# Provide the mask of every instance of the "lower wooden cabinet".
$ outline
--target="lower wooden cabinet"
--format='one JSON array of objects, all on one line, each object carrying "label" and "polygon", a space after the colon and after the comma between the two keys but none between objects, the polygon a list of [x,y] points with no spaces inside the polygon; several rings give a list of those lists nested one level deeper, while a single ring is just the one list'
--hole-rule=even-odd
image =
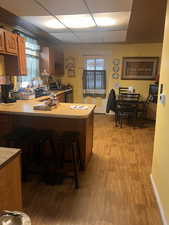
[{"label": "lower wooden cabinet", "polygon": [[70,91],[66,91],[63,93],[57,96],[59,102],[70,103],[74,102],[73,101],[73,92],[71,89]]},{"label": "lower wooden cabinet", "polygon": [[13,211],[18,210],[22,210],[22,203],[21,184],[21,177],[20,154],[19,154],[13,158],[8,160],[1,168],[0,166],[0,211],[3,210],[11,210]]}]

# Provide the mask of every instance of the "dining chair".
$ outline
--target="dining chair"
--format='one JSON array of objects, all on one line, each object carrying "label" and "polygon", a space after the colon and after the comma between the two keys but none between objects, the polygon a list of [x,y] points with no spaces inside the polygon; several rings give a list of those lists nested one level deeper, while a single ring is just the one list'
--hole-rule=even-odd
[{"label": "dining chair", "polygon": [[117,101],[117,105],[116,109],[117,119],[120,124],[121,129],[122,127],[123,118],[124,119],[128,119],[128,123],[130,118],[134,123],[133,123],[134,125],[137,119],[137,113],[138,105],[140,97],[140,94],[134,94],[136,93],[130,94],[124,93],[120,95]]},{"label": "dining chair", "polygon": [[119,94],[128,93],[128,87],[119,87]]}]

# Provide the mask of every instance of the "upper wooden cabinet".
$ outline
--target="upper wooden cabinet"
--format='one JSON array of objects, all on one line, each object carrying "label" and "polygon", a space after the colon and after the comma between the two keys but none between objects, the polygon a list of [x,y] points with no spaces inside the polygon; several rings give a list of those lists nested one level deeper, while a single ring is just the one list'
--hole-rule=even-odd
[{"label": "upper wooden cabinet", "polygon": [[40,71],[42,75],[56,75],[60,76],[64,75],[64,56],[63,51],[56,47],[41,47],[40,56]]},{"label": "upper wooden cabinet", "polygon": [[[6,75],[10,76],[27,75],[26,62],[25,42],[25,39],[19,35],[13,34],[14,35],[13,38],[11,38],[12,41],[11,42],[8,46],[8,52],[3,53],[4,57],[5,71]],[[17,47],[16,51],[13,50],[15,50],[14,45],[15,47],[15,36],[16,38],[16,47]],[[9,40],[8,42],[9,44],[10,40],[10,38],[7,39]],[[9,53],[10,49],[12,51]],[[17,52],[17,54],[15,53],[14,52]],[[7,52],[7,49],[6,50]]]},{"label": "upper wooden cabinet", "polygon": [[12,32],[5,30],[1,28],[0,29],[0,53],[3,54],[17,55],[18,51],[17,42],[17,34],[12,33]]},{"label": "upper wooden cabinet", "polygon": [[55,49],[53,48],[45,47],[41,47],[40,54],[40,73],[43,75],[53,75],[55,72],[55,59],[54,61],[55,55]]},{"label": "upper wooden cabinet", "polygon": [[18,54],[18,59],[19,71],[19,75],[25,75],[27,74],[26,61],[26,56],[25,43],[25,39],[22,37],[18,35],[17,38]]},{"label": "upper wooden cabinet", "polygon": [[3,29],[0,29],[0,53],[4,53],[5,51],[5,44],[4,31]]},{"label": "upper wooden cabinet", "polygon": [[11,32],[5,30],[4,33],[5,31],[5,39],[6,51],[7,53],[17,55],[18,51],[17,44],[17,34],[15,34]]},{"label": "upper wooden cabinet", "polygon": [[55,52],[55,65],[56,75],[64,75],[64,53],[62,49],[57,48]]}]

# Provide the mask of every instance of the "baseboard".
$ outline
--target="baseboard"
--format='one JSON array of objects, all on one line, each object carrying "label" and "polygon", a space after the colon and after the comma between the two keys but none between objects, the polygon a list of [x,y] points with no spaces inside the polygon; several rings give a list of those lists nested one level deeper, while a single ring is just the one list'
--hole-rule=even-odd
[{"label": "baseboard", "polygon": [[153,189],[156,199],[160,212],[163,224],[164,225],[168,225],[168,223],[165,215],[164,212],[163,206],[162,206],[160,198],[156,185],[153,177],[151,173],[150,178]]}]

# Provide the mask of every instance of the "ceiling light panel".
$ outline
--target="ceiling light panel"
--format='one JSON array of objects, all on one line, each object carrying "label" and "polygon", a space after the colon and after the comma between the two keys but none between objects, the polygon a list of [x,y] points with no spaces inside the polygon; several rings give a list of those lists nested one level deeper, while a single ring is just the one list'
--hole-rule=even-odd
[{"label": "ceiling light panel", "polygon": [[93,14],[95,20],[97,25],[99,26],[97,27],[110,27],[114,28],[113,27],[117,29],[117,28],[120,29],[126,29],[128,25],[130,17],[130,12],[111,12],[109,13],[99,13]]},{"label": "ceiling light panel", "polygon": [[95,24],[92,18],[89,14],[81,14],[79,15],[69,15],[57,16],[61,22],[67,26],[68,27],[73,29],[77,29],[86,28],[95,27]]},{"label": "ceiling light panel", "polygon": [[9,11],[18,16],[46,16],[49,14],[46,11],[39,6],[32,0],[0,0],[0,6],[5,9]]},{"label": "ceiling light panel", "polygon": [[22,18],[35,25],[48,32],[50,32],[56,29],[65,29],[64,25],[63,25],[56,19],[52,16],[29,16],[25,17],[22,17]]},{"label": "ceiling light panel", "polygon": [[92,13],[110,12],[114,12],[127,11],[131,11],[132,5],[132,0],[103,0],[105,1],[101,0],[86,0],[87,3]]},{"label": "ceiling light panel", "polygon": [[55,15],[62,15],[79,14],[84,14],[88,13],[88,11],[85,6],[83,2],[83,0],[70,0],[72,1],[64,0],[59,1],[53,0],[39,0],[39,2],[43,4],[47,9]]}]

